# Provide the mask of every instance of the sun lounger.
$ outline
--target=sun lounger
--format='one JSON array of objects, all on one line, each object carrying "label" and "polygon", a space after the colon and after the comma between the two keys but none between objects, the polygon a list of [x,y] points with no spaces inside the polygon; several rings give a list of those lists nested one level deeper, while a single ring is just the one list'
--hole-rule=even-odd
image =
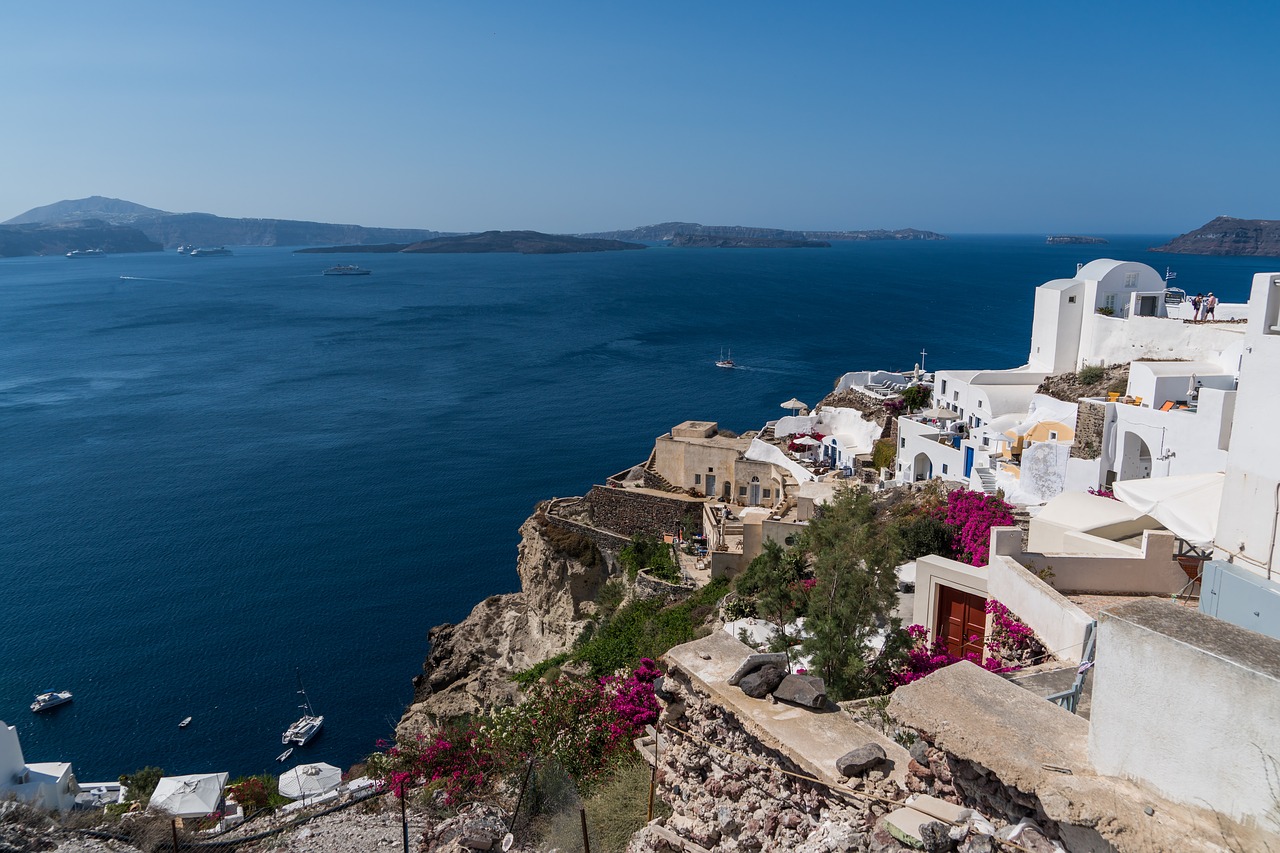
[{"label": "sun lounger", "polygon": [[1170,400],[1164,403],[1160,408],[1160,411],[1169,411],[1173,409],[1175,405],[1174,401]]}]

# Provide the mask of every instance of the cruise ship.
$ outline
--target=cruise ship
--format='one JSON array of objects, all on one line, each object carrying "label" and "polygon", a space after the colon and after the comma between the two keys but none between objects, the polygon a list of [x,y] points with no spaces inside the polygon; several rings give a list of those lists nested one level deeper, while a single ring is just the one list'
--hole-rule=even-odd
[{"label": "cruise ship", "polygon": [[192,248],[187,253],[189,257],[229,256],[233,253],[224,247],[218,247],[216,248]]},{"label": "cruise ship", "polygon": [[97,249],[75,250],[67,252],[65,257],[73,258],[104,257],[107,253],[102,249]]},{"label": "cruise ship", "polygon": [[355,265],[338,265],[324,270],[323,275],[369,275],[372,271]]}]

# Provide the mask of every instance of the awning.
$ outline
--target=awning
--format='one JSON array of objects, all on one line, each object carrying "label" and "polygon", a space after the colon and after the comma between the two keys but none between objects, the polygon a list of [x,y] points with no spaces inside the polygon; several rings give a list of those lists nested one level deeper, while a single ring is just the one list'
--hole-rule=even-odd
[{"label": "awning", "polygon": [[202,817],[217,811],[229,774],[225,773],[200,774],[166,777],[160,779],[149,801],[149,806],[178,817]]},{"label": "awning", "polygon": [[1113,486],[1116,497],[1131,507],[1153,517],[1180,538],[1197,547],[1204,548],[1212,545],[1215,537],[1225,475],[1222,471],[1206,473],[1114,482]]}]

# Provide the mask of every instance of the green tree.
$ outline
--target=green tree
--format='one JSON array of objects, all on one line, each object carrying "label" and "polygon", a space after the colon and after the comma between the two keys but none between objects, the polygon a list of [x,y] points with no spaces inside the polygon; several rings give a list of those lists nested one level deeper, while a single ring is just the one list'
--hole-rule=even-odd
[{"label": "green tree", "polygon": [[778,627],[778,639],[786,644],[785,625],[804,612],[806,598],[801,582],[807,568],[805,553],[798,549],[785,549],[774,540],[765,540],[762,551],[735,580],[735,588],[740,596],[749,596],[755,600],[757,614]]},{"label": "green tree", "polygon": [[672,547],[653,535],[638,534],[632,538],[631,542],[619,552],[619,562],[627,571],[633,581],[640,570],[649,570],[654,577],[671,582],[678,582],[680,576],[679,569],[672,554]]},{"label": "green tree", "polygon": [[890,617],[897,603],[896,549],[875,522],[877,511],[869,492],[844,489],[810,522],[805,541],[816,576],[816,585],[810,594],[804,651],[812,656],[815,671],[824,679],[829,696],[838,701],[858,695],[866,675],[869,641],[882,627],[897,628],[898,620]]}]

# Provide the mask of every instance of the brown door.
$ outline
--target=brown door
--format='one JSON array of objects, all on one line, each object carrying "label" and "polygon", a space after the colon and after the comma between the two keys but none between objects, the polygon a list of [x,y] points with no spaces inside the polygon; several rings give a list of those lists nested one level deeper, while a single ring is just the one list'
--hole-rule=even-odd
[{"label": "brown door", "polygon": [[935,636],[941,640],[951,654],[961,658],[973,652],[980,661],[983,656],[983,644],[986,622],[985,601],[983,597],[940,585]]}]

